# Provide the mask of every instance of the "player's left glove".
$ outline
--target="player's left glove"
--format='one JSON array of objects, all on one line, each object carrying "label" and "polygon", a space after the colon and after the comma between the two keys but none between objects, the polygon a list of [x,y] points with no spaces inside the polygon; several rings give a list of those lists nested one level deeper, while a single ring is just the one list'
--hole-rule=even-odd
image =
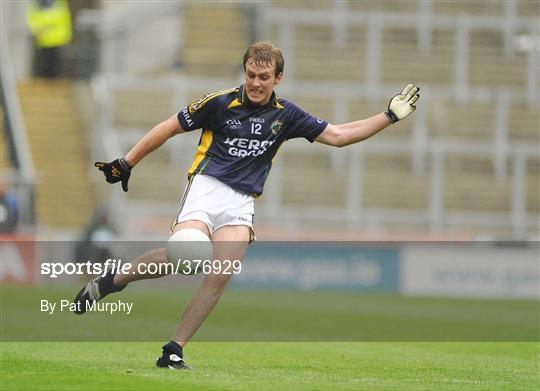
[{"label": "player's left glove", "polygon": [[128,183],[131,173],[131,167],[124,158],[120,158],[113,161],[109,163],[99,162],[95,162],[95,166],[104,173],[107,182],[112,184],[121,181],[122,188],[126,193],[128,190]]},{"label": "player's left glove", "polygon": [[413,112],[416,108],[415,104],[419,98],[419,87],[417,87],[412,84],[408,84],[400,94],[394,96],[390,101],[387,110],[384,112],[392,124],[403,119]]}]

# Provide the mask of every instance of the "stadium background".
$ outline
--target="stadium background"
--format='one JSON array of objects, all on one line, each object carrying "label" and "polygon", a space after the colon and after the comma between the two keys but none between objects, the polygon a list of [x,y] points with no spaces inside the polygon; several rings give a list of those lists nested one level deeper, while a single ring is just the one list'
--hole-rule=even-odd
[{"label": "stadium background", "polygon": [[[285,51],[285,80],[276,91],[316,115],[334,123],[352,121],[384,110],[390,97],[410,81],[420,85],[422,98],[413,116],[363,143],[338,150],[300,140],[288,142],[278,153],[263,196],[257,201],[256,231],[262,242],[250,255],[250,269],[234,285],[240,292],[230,292],[200,332],[200,340],[376,340],[538,341],[540,197],[539,30],[540,10],[537,1],[382,1],[152,2],[69,1],[73,20],[73,42],[61,48],[61,78],[52,81],[32,76],[33,44],[26,22],[26,2],[1,2],[2,111],[1,154],[2,185],[16,195],[21,213],[16,236],[2,236],[3,341],[122,340],[154,340],[155,335],[122,332],[122,319],[105,320],[115,332],[109,339],[68,332],[79,321],[65,316],[47,324],[34,307],[41,296],[66,297],[72,294],[74,280],[52,281],[38,274],[38,263],[59,254],[58,259],[71,259],[70,244],[105,212],[113,230],[102,238],[135,242],[166,240],[199,138],[197,133],[175,137],[133,170],[128,194],[106,183],[93,166],[94,160],[109,161],[125,153],[147,130],[203,94],[242,82],[241,59],[246,47],[255,40],[270,40]],[[177,284],[172,278],[135,286],[131,293],[143,308],[132,320],[135,329],[166,333],[174,327],[179,306],[158,302],[162,294]],[[413,318],[400,333],[388,325]],[[26,250],[34,240],[54,244]],[[539,359],[532,354],[525,362],[537,369]],[[336,243],[344,240],[366,243],[357,247]],[[290,291],[313,292],[306,297],[290,296]],[[246,300],[244,290],[263,290]],[[257,316],[245,314],[246,308],[262,310]],[[46,324],[38,333],[31,324]],[[147,318],[162,317],[150,325]],[[96,329],[101,319],[91,318]],[[354,328],[370,319],[366,327]],[[181,304],[190,294],[182,293]]]},{"label": "stadium background", "polygon": [[99,237],[120,240],[165,240],[186,180],[185,173],[193,158],[199,133],[175,137],[134,170],[128,194],[106,183],[93,166],[93,161],[109,161],[123,154],[151,127],[205,93],[242,83],[241,58],[248,43],[267,38],[283,48],[286,61],[286,81],[276,90],[314,114],[338,124],[381,112],[391,96],[410,80],[422,86],[422,100],[413,116],[367,141],[341,150],[294,139],[281,149],[262,197],[257,202],[256,229],[261,240],[360,241],[510,241],[533,242],[539,238],[539,92],[538,3],[533,1],[233,2],[125,2],[70,1],[74,40],[61,48],[60,79],[45,79],[32,76],[34,46],[26,21],[27,2],[2,2],[2,83],[3,87],[2,184],[18,197],[20,213],[19,234],[51,241],[89,239],[82,234],[103,217],[109,230]]},{"label": "stadium background", "polygon": [[[265,2],[261,3],[127,2],[72,1],[74,41],[62,49],[62,80],[46,83],[31,76],[32,40],[25,22],[25,3],[4,2],[2,8],[5,44],[2,48],[5,62],[10,62],[11,97],[17,96],[21,114],[14,132],[25,134],[16,144],[26,171],[13,167],[3,139],[2,168],[5,184],[18,188],[33,182],[35,200],[34,217],[25,212],[25,222],[34,219],[34,225],[24,228],[40,232],[76,232],[88,221],[97,203],[106,203],[124,235],[162,235],[174,214],[198,138],[195,134],[175,138],[135,170],[130,191],[127,195],[104,183],[91,164],[96,160],[109,160],[122,154],[148,129],[203,94],[241,82],[241,58],[247,45],[257,39],[270,39],[285,50],[286,81],[277,92],[297,102],[308,111],[335,123],[350,121],[381,111],[390,96],[411,80],[422,87],[422,101],[415,115],[368,142],[340,150],[298,141],[289,143],[282,149],[257,210],[258,229],[278,227],[277,238],[290,237],[290,231],[345,229],[353,239],[359,234],[384,234],[455,235],[460,238],[528,239],[538,237],[539,185],[538,41],[538,4],[533,1],[501,1]],[[70,169],[57,172],[59,165]]]}]

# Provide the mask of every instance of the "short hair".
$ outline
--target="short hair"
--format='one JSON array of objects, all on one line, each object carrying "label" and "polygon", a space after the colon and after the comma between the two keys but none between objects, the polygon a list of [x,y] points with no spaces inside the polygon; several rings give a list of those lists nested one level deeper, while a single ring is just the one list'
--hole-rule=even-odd
[{"label": "short hair", "polygon": [[275,77],[284,72],[284,60],[282,52],[278,47],[269,42],[256,42],[249,47],[246,51],[243,58],[243,67],[246,72],[246,64],[249,59],[253,59],[254,62],[259,65],[262,64],[266,65],[271,64],[269,65],[275,64]]}]

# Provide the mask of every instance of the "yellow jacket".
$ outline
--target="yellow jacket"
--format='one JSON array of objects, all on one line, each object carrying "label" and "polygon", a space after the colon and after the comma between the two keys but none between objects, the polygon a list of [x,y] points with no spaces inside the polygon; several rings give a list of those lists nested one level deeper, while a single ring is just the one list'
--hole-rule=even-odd
[{"label": "yellow jacket", "polygon": [[41,48],[48,48],[60,46],[68,44],[72,38],[72,33],[71,16],[68,4],[66,0],[55,0],[50,8],[40,8],[38,1],[33,1],[27,10],[27,23],[35,39],[36,45]]}]

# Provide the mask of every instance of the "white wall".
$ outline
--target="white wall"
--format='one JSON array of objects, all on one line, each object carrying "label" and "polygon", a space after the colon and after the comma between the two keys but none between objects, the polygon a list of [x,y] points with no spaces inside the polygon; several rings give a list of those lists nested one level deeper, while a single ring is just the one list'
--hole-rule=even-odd
[{"label": "white wall", "polygon": [[527,247],[511,247],[497,246],[489,243],[415,244],[406,245],[401,256],[400,286],[402,293],[415,296],[485,297],[512,298],[540,298],[540,254],[538,242],[530,242]]},{"label": "white wall", "polygon": [[22,79],[28,77],[31,73],[32,49],[33,44],[30,33],[26,25],[26,14],[25,12],[28,2],[20,1],[0,1],[0,12],[1,22],[7,35],[8,47],[1,47],[1,56],[8,55],[10,57],[15,74],[17,79]]}]

